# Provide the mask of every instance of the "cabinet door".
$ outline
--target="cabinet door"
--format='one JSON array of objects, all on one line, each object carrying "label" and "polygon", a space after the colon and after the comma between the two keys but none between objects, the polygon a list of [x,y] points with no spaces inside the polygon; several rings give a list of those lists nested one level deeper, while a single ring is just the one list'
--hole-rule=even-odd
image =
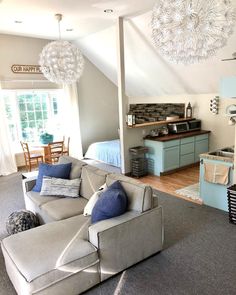
[{"label": "cabinet door", "polygon": [[163,151],[163,161],[164,171],[166,171],[178,168],[179,167],[180,157],[180,150],[179,146],[175,146],[173,147],[165,148]]},{"label": "cabinet door", "polygon": [[181,167],[192,164],[193,162],[194,164],[195,154],[193,153],[189,153],[191,154],[181,155],[180,156],[180,167]]},{"label": "cabinet door", "polygon": [[180,146],[180,154],[183,155],[194,153],[194,142],[190,143],[182,144]]},{"label": "cabinet door", "polygon": [[203,139],[205,140],[197,141],[195,143],[195,162],[199,162],[200,160],[199,156],[200,154],[208,152],[209,148],[209,143],[208,139]]}]

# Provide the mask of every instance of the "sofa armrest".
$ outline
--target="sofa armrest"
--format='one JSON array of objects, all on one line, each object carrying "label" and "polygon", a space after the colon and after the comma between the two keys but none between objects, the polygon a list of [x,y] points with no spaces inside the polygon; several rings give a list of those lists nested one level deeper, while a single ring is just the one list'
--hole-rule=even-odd
[{"label": "sofa armrest", "polygon": [[35,177],[27,178],[22,180],[23,192],[25,193],[32,190],[36,183],[37,176],[36,178],[36,175]]},{"label": "sofa armrest", "polygon": [[153,254],[162,250],[163,244],[163,218],[162,207],[160,206],[150,210],[143,212],[145,213],[140,213],[132,211],[126,213],[118,217],[102,221],[90,226],[89,231],[89,240],[98,250],[100,258],[101,278],[102,281]]}]

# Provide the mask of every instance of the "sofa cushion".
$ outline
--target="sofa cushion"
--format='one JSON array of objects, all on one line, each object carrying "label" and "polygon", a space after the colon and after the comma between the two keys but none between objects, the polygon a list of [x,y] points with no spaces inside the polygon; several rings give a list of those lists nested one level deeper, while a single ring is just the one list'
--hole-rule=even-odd
[{"label": "sofa cushion", "polygon": [[101,186],[106,182],[106,176],[108,173],[108,172],[89,165],[87,165],[82,167],[81,182],[81,184],[80,195],[85,198],[89,200],[92,195],[97,191],[98,191]]},{"label": "sofa cushion", "polygon": [[60,197],[56,196],[46,196],[46,195],[42,197],[38,192],[30,191],[26,193],[26,195],[33,203],[39,207],[40,207],[44,204],[48,202],[49,202],[60,199]]},{"label": "sofa cushion", "polygon": [[122,186],[119,181],[116,181],[102,193],[95,205],[92,212],[91,219],[91,223],[95,223],[99,221],[108,219],[114,217],[118,216],[126,212],[127,208],[127,205],[128,201],[127,196]]},{"label": "sofa cushion", "polygon": [[81,180],[80,178],[72,179],[64,179],[45,176],[44,175],[40,195],[58,196],[62,196],[75,198],[79,197],[79,192]]},{"label": "sofa cushion", "polygon": [[128,210],[134,210],[139,212],[143,212],[152,208],[153,208],[153,195],[152,188],[140,182],[129,177],[124,176],[119,174],[109,174],[106,179],[106,182],[109,187],[112,183],[113,183],[118,180],[120,181],[128,197]]},{"label": "sofa cushion", "polygon": [[[42,288],[48,285],[57,278],[58,281],[76,272],[75,269],[84,269],[93,264],[97,263],[98,259],[96,248],[87,241],[88,226],[90,225],[90,219],[81,215],[65,220],[51,223],[5,238],[2,242],[2,247],[5,258],[9,257],[14,263],[19,272],[22,274],[27,282],[35,281],[38,288]],[[75,264],[70,267],[70,263],[74,263]]]},{"label": "sofa cushion", "polygon": [[43,176],[49,176],[59,178],[68,179],[70,175],[71,167],[71,163],[64,164],[58,165],[52,165],[44,163],[40,163],[39,166],[39,171],[38,176],[36,181],[36,185],[34,186],[32,190],[36,192],[40,192],[41,190],[42,183],[43,179]]},{"label": "sofa cushion", "polygon": [[88,201],[84,198],[82,197],[78,197],[80,198],[60,198],[54,201],[45,203],[45,204],[41,206],[41,209],[55,221],[64,219],[69,218],[76,215],[83,214],[83,212],[84,208]]},{"label": "sofa cushion", "polygon": [[81,176],[82,167],[85,165],[87,165],[86,163],[82,161],[69,156],[61,156],[59,159],[58,164],[61,164],[72,163],[70,174],[70,179],[80,178]]}]

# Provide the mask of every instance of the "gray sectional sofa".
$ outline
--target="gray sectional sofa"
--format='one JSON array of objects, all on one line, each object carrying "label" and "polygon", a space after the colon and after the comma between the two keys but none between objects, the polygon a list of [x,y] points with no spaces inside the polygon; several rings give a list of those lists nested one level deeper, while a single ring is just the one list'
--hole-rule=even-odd
[{"label": "gray sectional sofa", "polygon": [[[154,198],[151,187],[142,184],[137,181],[122,175],[112,174],[86,164],[83,162],[67,156],[60,157],[59,163],[65,163],[72,162],[71,179],[81,177],[80,198],[67,198],[47,196],[41,196],[37,193],[31,191],[35,183],[35,179],[27,179],[23,180],[24,193],[26,208],[36,213],[40,219],[41,226],[5,238],[2,242],[2,249],[8,274],[18,294],[25,295],[31,294],[50,295],[62,295],[79,294],[151,255],[162,250],[163,242],[163,218],[162,207],[158,205],[158,198]],[[123,215],[91,224],[90,217],[83,216],[84,207],[94,192],[105,183],[109,186],[116,180],[120,181],[128,196],[128,211]]]}]

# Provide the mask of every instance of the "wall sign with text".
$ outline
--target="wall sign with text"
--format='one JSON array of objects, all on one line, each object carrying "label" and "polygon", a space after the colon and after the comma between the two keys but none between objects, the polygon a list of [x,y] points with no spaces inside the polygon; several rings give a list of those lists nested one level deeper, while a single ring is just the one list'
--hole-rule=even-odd
[{"label": "wall sign with text", "polygon": [[11,69],[13,73],[26,74],[42,74],[41,69],[40,71],[40,66],[38,65],[19,65],[15,64],[13,65],[12,65]]}]

